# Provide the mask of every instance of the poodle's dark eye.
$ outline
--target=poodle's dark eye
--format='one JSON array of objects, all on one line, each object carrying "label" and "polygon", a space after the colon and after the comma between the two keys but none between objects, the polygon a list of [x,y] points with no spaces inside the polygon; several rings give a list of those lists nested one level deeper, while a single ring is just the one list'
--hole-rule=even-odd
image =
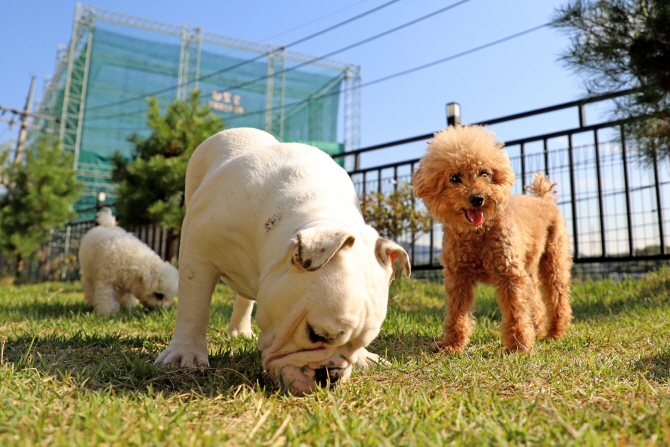
[{"label": "poodle's dark eye", "polygon": [[154,293],[154,297],[155,295],[156,299],[161,300],[164,298],[164,294],[162,293]]},{"label": "poodle's dark eye", "polygon": [[461,183],[461,176],[457,174],[453,175],[452,175],[450,179],[450,182],[455,183]]},{"label": "poodle's dark eye", "polygon": [[486,171],[482,171],[479,175],[481,176],[479,177],[487,177],[487,178],[491,176],[491,174],[490,173]]}]

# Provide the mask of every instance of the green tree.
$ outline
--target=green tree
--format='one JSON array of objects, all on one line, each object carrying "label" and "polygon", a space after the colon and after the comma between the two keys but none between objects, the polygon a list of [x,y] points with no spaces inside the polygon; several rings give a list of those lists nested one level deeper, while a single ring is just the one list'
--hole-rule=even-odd
[{"label": "green tree", "polygon": [[400,185],[390,194],[375,192],[368,192],[360,197],[361,209],[365,221],[379,232],[381,236],[396,241],[403,235],[408,233],[416,239],[423,233],[429,232],[432,227],[433,221],[428,211],[421,211],[417,209],[411,183],[405,183]]},{"label": "green tree", "polygon": [[15,144],[13,140],[10,140],[0,143],[0,188],[5,188],[8,182],[8,178],[7,178],[10,156],[13,152],[13,148]]},{"label": "green tree", "polygon": [[[52,141],[43,136],[37,143],[32,151],[27,151],[24,162],[5,165],[5,175],[7,179],[6,192],[0,199],[0,250],[5,254],[15,256],[17,260],[16,277],[20,276],[23,265],[23,259],[34,252],[41,245],[50,239],[50,230],[60,227],[77,214],[71,208],[79,195],[80,187],[72,167],[73,155],[61,149],[57,140]],[[8,146],[3,149],[4,153],[0,159],[8,157],[7,151],[12,149]]]},{"label": "green tree", "polygon": [[121,225],[160,225],[170,229],[170,239],[172,243],[178,239],[184,214],[183,199],[187,164],[195,148],[203,141],[212,135],[224,129],[223,121],[211,112],[208,106],[200,106],[200,92],[194,89],[187,101],[176,101],[168,105],[165,115],[161,114],[157,98],[149,99],[148,123],[152,130],[151,135],[144,139],[135,133],[129,140],[135,145],[135,152],[130,163],[117,153],[114,158],[113,178],[118,184],[118,199],[116,203],[116,213]]},{"label": "green tree", "polygon": [[656,155],[660,158],[670,158],[670,2],[666,0],[575,0],[556,10],[552,23],[553,27],[567,31],[571,38],[570,48],[560,58],[577,73],[584,75],[587,91],[591,94],[601,94],[627,88],[636,88],[635,93],[616,101],[613,112],[617,117],[631,119],[628,129],[635,141],[643,161],[652,163]]}]

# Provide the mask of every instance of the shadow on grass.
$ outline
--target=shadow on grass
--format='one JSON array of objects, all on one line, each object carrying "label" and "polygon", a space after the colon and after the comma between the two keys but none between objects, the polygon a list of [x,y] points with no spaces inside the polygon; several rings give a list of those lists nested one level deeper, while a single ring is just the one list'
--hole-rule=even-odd
[{"label": "shadow on grass", "polygon": [[[85,302],[66,303],[57,301],[43,302],[36,302],[17,305],[0,306],[0,312],[6,316],[12,316],[17,319],[36,320],[88,317],[95,318],[95,314],[93,306]],[[138,303],[135,307],[129,311],[123,308],[113,315],[101,317],[102,318],[113,320],[122,320],[143,318],[166,312],[176,312],[176,304],[167,309],[148,309]],[[228,302],[218,302],[212,303],[212,313],[215,318],[225,319],[229,319],[232,313],[233,305],[232,301]]]},{"label": "shadow on grass", "polygon": [[592,319],[630,313],[641,310],[667,307],[670,303],[670,296],[668,292],[670,288],[670,281],[665,281],[654,278],[634,285],[633,283],[612,285],[608,287],[601,287],[593,286],[593,291],[586,289],[573,301],[572,306],[575,321],[586,321]]},{"label": "shadow on grass", "polygon": [[663,351],[655,355],[644,358],[634,364],[634,369],[643,373],[647,373],[646,378],[656,382],[668,382],[670,379],[670,351]]},{"label": "shadow on grass", "polygon": [[275,393],[279,389],[262,369],[260,351],[253,347],[254,341],[234,340],[233,345],[214,352],[210,355],[210,367],[204,371],[188,372],[181,369],[160,368],[152,365],[156,357],[169,341],[159,337],[125,337],[118,335],[85,334],[80,332],[70,336],[49,335],[45,336],[29,334],[6,340],[3,359],[4,364],[13,363],[16,369],[35,369],[43,373],[64,380],[71,378],[81,386],[92,391],[101,391],[113,388],[118,392],[179,394],[188,393],[212,397],[232,393],[242,385],[260,389],[268,393]]},{"label": "shadow on grass", "polygon": [[54,301],[52,302],[38,302],[18,305],[0,306],[0,312],[6,315],[14,315],[28,319],[34,320],[39,319],[49,319],[69,317],[76,317],[88,314],[93,312],[93,307],[85,302],[71,303],[66,303]]}]

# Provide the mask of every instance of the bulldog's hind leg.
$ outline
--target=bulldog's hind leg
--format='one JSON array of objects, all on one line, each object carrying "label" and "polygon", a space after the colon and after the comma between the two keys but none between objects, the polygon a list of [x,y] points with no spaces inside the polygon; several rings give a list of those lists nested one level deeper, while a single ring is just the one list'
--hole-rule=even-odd
[{"label": "bulldog's hind leg", "polygon": [[253,338],[254,336],[251,323],[251,319],[254,303],[254,301],[245,298],[237,294],[233,307],[233,310],[230,323],[229,322],[228,332],[231,337],[241,336],[248,338]]},{"label": "bulldog's hind leg", "polygon": [[378,364],[384,366],[391,366],[390,362],[376,354],[369,352],[366,348],[361,348],[361,352],[359,355],[356,365],[362,368],[362,369],[366,369],[370,367],[374,364]]}]

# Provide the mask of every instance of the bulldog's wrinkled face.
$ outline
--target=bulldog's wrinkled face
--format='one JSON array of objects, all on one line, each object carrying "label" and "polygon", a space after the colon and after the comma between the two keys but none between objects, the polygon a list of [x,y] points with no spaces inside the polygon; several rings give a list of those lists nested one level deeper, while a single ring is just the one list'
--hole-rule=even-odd
[{"label": "bulldog's wrinkled face", "polygon": [[400,260],[407,276],[410,268],[406,252],[397,244],[382,238],[370,227],[357,234],[325,226],[321,226],[299,232],[291,250],[289,268],[271,282],[273,287],[259,292],[256,320],[261,330],[259,341],[264,367],[280,385],[296,394],[306,394],[314,391],[317,385],[330,386],[349,378],[354,364],[367,365],[369,354],[365,348],[378,334],[386,315],[389,285],[394,276],[394,260]]}]

